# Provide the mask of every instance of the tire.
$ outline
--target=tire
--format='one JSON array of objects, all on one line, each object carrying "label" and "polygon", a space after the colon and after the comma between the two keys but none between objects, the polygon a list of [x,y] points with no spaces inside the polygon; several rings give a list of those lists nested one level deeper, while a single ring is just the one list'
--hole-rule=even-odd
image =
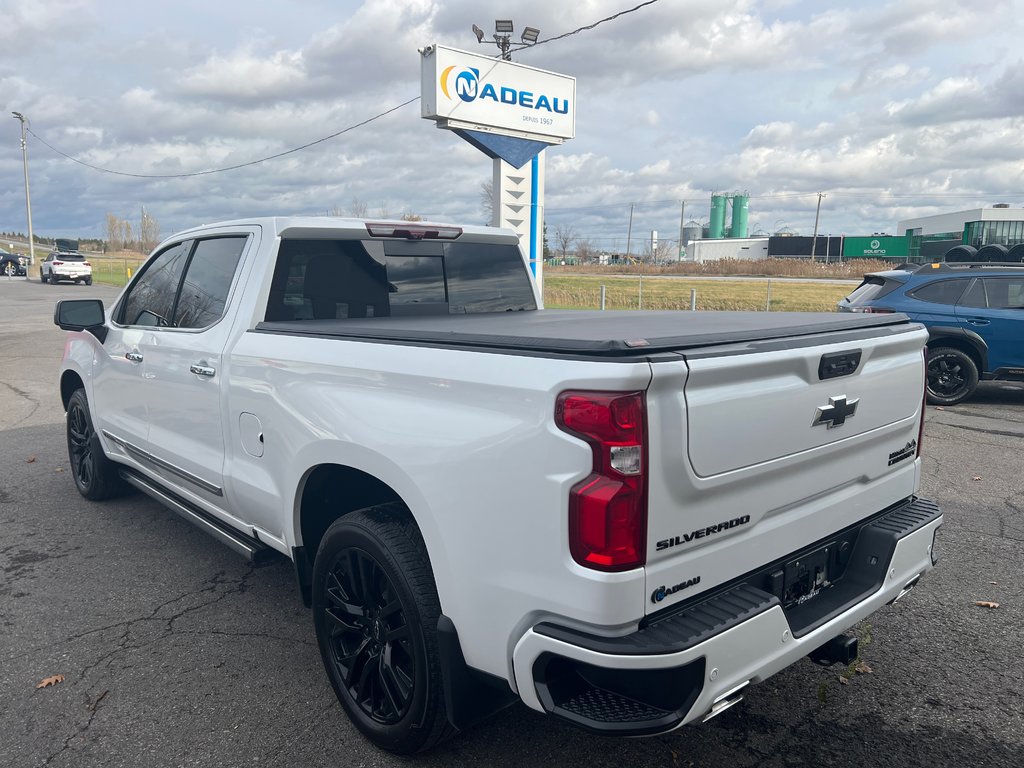
[{"label": "tire", "polygon": [[928,351],[927,375],[927,398],[929,403],[935,405],[953,405],[961,402],[973,394],[978,384],[979,376],[977,366],[971,357],[960,349],[949,347],[937,347]]},{"label": "tire", "polygon": [[40,271],[40,282],[44,284],[47,283],[47,278],[43,272],[41,268]]},{"label": "tire", "polygon": [[313,609],[316,634],[325,668],[341,705],[358,730],[376,746],[401,755],[426,750],[453,733],[446,716],[436,630],[440,607],[432,572],[423,540],[402,504],[386,504],[350,513],[331,525],[320,543],[313,569]]},{"label": "tire", "polygon": [[91,276],[89,277],[84,278],[84,284],[87,286],[91,286],[93,281]]},{"label": "tire", "polygon": [[14,261],[8,261],[4,263],[2,272],[5,276],[10,277],[17,276],[18,272],[18,268]]},{"label": "tire", "polygon": [[106,457],[92,421],[85,389],[79,388],[74,392],[69,400],[66,419],[66,432],[71,472],[77,488],[82,496],[94,502],[120,495],[127,488],[120,477],[117,465]]}]

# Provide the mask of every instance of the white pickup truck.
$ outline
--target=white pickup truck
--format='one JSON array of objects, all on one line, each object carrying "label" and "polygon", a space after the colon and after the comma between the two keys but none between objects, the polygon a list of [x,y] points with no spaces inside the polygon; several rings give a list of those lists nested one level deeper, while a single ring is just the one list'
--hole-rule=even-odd
[{"label": "white pickup truck", "polygon": [[205,226],[178,234],[161,244],[109,309],[88,298],[58,302],[54,322],[70,332],[59,379],[74,481],[84,497],[97,501],[134,485],[256,562],[283,556],[293,560],[302,596],[311,607],[325,669],[343,708],[366,738],[399,754],[422,750],[515,700],[599,734],[651,735],[715,715],[740,700],[747,688],[806,656],[826,664],[856,657],[855,638],[843,633],[877,609],[905,595],[935,563],[934,536],[943,519],[937,506],[918,497],[925,392],[924,329],[900,315],[845,314],[545,311],[512,232],[488,228],[321,218],[267,218]]}]

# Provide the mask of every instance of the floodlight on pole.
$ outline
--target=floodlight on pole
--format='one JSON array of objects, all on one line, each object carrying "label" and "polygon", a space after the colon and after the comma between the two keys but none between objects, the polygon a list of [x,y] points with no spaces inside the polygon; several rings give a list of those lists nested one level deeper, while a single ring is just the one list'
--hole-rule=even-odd
[{"label": "floodlight on pole", "polygon": [[25,124],[27,120],[22,113],[16,112],[12,112],[12,116],[20,121],[21,125],[21,147],[23,154],[23,163],[27,218],[29,246],[29,265],[35,264],[34,253],[34,241],[31,210],[29,183],[27,151],[26,130]]},{"label": "floodlight on pole", "polygon": [[[503,60],[511,60],[511,52],[537,43],[540,33],[539,29],[531,27],[525,27],[521,35],[521,44],[517,48],[513,48],[512,34],[514,33],[514,24],[512,19],[496,19],[495,24],[495,33],[493,37],[493,41],[499,49]],[[485,32],[477,25],[473,23],[472,30],[479,43],[484,43]]]}]

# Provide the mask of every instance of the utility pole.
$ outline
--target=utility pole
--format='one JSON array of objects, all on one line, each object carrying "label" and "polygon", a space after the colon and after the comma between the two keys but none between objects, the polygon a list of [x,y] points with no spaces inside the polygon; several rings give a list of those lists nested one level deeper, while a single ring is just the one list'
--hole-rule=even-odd
[{"label": "utility pole", "polygon": [[677,261],[682,261],[682,255],[684,231],[685,207],[685,199],[681,203],[681,211],[680,220],[679,237],[677,251]]},{"label": "utility pole", "polygon": [[12,112],[13,117],[21,122],[21,147],[23,154],[23,160],[25,191],[27,215],[29,248],[30,255],[29,262],[30,266],[35,264],[34,253],[34,244],[30,197],[28,167],[25,119],[24,115],[18,112]]},{"label": "utility pole", "polygon": [[819,191],[818,197],[814,228],[812,240],[811,257],[812,263],[815,257],[816,241],[818,231],[820,211],[821,201],[825,194]]},{"label": "utility pole", "polygon": [[634,204],[631,202],[630,209],[629,221],[627,235],[626,260],[628,264],[630,254],[630,250],[631,232],[634,208]]}]

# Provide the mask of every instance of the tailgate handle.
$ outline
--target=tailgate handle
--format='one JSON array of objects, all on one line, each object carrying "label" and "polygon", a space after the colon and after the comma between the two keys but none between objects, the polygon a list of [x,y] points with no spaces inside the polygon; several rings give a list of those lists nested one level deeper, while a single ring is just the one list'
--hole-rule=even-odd
[{"label": "tailgate handle", "polygon": [[857,349],[840,352],[823,354],[820,360],[818,370],[819,379],[824,380],[849,375],[855,372],[859,366],[862,354],[862,349]]}]

